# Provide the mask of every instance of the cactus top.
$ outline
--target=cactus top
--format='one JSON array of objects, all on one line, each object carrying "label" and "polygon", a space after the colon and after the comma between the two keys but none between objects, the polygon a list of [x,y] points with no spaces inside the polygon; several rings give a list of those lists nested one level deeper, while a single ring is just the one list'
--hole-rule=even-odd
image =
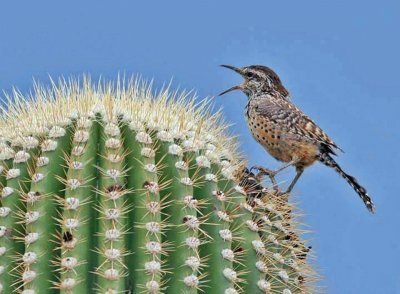
[{"label": "cactus top", "polygon": [[[113,133],[112,126],[120,120],[128,121],[131,129],[137,131],[145,130],[158,132],[159,140],[170,140],[177,139],[181,141],[183,147],[189,150],[202,148],[208,150],[208,158],[212,161],[227,160],[236,165],[239,161],[235,139],[227,136],[225,132],[227,125],[223,122],[220,111],[212,113],[210,99],[198,101],[193,93],[172,91],[167,87],[155,93],[152,89],[152,85],[140,79],[131,79],[127,81],[120,79],[116,82],[100,82],[94,85],[88,77],[84,77],[82,81],[76,79],[52,81],[50,88],[37,84],[29,95],[24,95],[16,89],[10,94],[6,94],[6,103],[1,107],[0,122],[0,139],[1,143],[9,142],[12,147],[19,147],[26,150],[36,147],[39,143],[37,139],[45,135],[52,137],[63,136],[58,133],[58,127],[63,127],[67,125],[73,120],[77,120],[78,126],[90,123],[89,118],[99,115],[106,123],[110,123],[110,128],[106,130]],[[14,157],[11,151],[4,145],[0,156],[4,159]]]}]

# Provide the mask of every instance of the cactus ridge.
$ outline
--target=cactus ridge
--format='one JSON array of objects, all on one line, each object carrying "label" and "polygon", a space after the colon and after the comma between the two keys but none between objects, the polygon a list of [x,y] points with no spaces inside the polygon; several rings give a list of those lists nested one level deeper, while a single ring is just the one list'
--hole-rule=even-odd
[{"label": "cactus ridge", "polygon": [[[151,83],[136,79],[94,84],[86,76],[82,83],[76,79],[53,81],[48,88],[36,84],[34,92],[26,97],[16,90],[6,97],[9,102],[1,109],[0,130],[0,174],[1,196],[0,219],[0,293],[34,294],[39,293],[248,293],[316,293],[315,283],[317,276],[308,261],[308,249],[300,237],[301,233],[293,205],[288,202],[287,195],[279,195],[240,173],[245,161],[237,150],[236,139],[226,135],[227,127],[219,112],[213,113],[208,99],[198,102],[190,92],[173,92],[168,87],[153,95]],[[250,193],[258,195],[250,199]]]}]

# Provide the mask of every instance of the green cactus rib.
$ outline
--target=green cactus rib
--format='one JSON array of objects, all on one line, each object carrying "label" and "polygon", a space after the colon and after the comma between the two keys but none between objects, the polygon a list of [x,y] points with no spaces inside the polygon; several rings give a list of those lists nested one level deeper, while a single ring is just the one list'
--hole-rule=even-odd
[{"label": "green cactus rib", "polygon": [[131,191],[128,195],[129,199],[128,205],[132,208],[129,213],[128,221],[129,233],[127,236],[128,247],[133,254],[128,256],[128,264],[132,264],[136,266],[131,271],[131,285],[133,293],[139,292],[151,288],[156,289],[161,286],[161,278],[162,274],[161,269],[162,240],[161,231],[162,227],[161,218],[161,209],[162,205],[160,200],[157,167],[155,164],[155,154],[153,141],[150,135],[146,133],[143,125],[139,124],[132,124],[122,123],[122,130],[126,152],[126,162],[130,168],[127,172],[128,179],[127,188]]},{"label": "green cactus rib", "polygon": [[235,140],[224,135],[226,126],[221,122],[220,114],[209,114],[209,103],[199,103],[183,94],[163,90],[154,98],[150,87],[139,82],[110,84],[93,86],[86,80],[81,88],[75,80],[47,89],[38,86],[36,95],[39,100],[18,98],[14,104],[8,105],[8,114],[0,119],[0,170],[1,201],[0,212],[0,293],[43,294],[55,293],[150,294],[230,294],[253,293],[294,294],[317,293],[312,286],[315,275],[306,258],[308,249],[301,240],[293,205],[289,204],[287,195],[279,195],[257,183],[262,188],[256,193],[244,184],[241,172],[245,160],[238,155]]},{"label": "green cactus rib", "polygon": [[[96,165],[97,153],[98,131],[99,127],[97,122],[91,119],[83,118],[77,122],[77,129],[74,134],[71,153],[67,160],[68,170],[64,181],[65,187],[65,197],[58,199],[63,207],[62,222],[62,233],[60,238],[61,250],[61,258],[59,263],[61,275],[60,280],[55,286],[60,290],[60,293],[79,294],[91,293],[94,287],[92,270],[95,260],[95,255],[92,250],[96,245],[93,237],[95,233],[93,224],[96,220],[95,212],[92,208],[95,202],[95,192],[93,188],[96,184]],[[67,220],[77,220],[79,224],[75,227],[68,226]]]},{"label": "green cactus rib", "polygon": [[[15,151],[11,148],[9,146],[5,141],[4,143],[4,139],[0,137],[0,187],[2,188],[6,186],[7,179],[6,177],[6,173],[9,168],[11,168],[13,162],[13,158],[15,155]],[[1,198],[0,200],[0,205],[1,203]]]},{"label": "green cactus rib", "polygon": [[228,162],[227,161],[221,171],[222,175],[219,185],[223,190],[227,196],[230,202],[228,206],[228,210],[233,220],[229,230],[234,233],[233,248],[241,254],[234,272],[231,273],[231,276],[239,286],[244,293],[265,293],[268,289],[264,279],[266,268],[264,260],[265,252],[265,247],[258,234],[259,227],[252,220],[254,212],[252,207],[246,203],[246,195],[242,188],[238,186],[234,179]]},{"label": "green cactus rib", "polygon": [[[282,223],[284,219],[283,213],[287,210],[291,208],[281,209],[282,213],[276,210],[274,203],[270,202],[265,204],[260,201],[257,201],[259,209],[261,210],[262,219],[258,219],[263,223],[261,232],[263,237],[268,241],[268,252],[271,257],[265,262],[270,270],[267,275],[267,279],[271,286],[271,288],[278,292],[289,291],[292,293],[303,293],[301,287],[301,276],[299,268],[304,262],[297,257],[295,247],[294,249],[293,244],[289,245],[287,239],[296,235],[287,230]],[[304,251],[298,250],[299,253]],[[299,243],[298,245],[303,245]]]},{"label": "green cactus rib", "polygon": [[163,256],[163,260],[168,266],[165,276],[166,286],[168,289],[168,293],[197,293],[197,289],[199,285],[199,279],[197,276],[199,259],[198,248],[201,243],[198,233],[199,222],[196,209],[190,206],[185,204],[193,194],[193,181],[189,176],[188,171],[189,167],[183,159],[183,150],[179,145],[175,144],[172,135],[165,131],[160,131],[156,134],[157,138],[157,145],[156,160],[163,174],[168,176],[170,181],[165,188],[160,191],[161,196],[167,204],[164,209],[162,217],[163,223],[168,223],[168,228],[164,231],[165,238],[169,243],[170,250]]},{"label": "green cactus rib", "polygon": [[55,242],[51,241],[60,229],[55,219],[59,216],[59,206],[56,201],[57,197],[63,197],[65,185],[58,179],[65,175],[64,155],[69,154],[71,139],[71,134],[74,127],[71,122],[66,128],[55,126],[50,130],[48,138],[41,143],[40,150],[40,160],[36,160],[36,168],[34,172],[31,176],[31,182],[30,191],[26,196],[26,204],[27,212],[25,217],[26,233],[24,238],[25,244],[25,252],[22,258],[23,271],[20,278],[26,293],[28,290],[41,291],[52,287],[51,281],[57,280],[58,273],[51,261],[53,261],[59,258],[59,251]]},{"label": "green cactus rib", "polygon": [[[2,191],[4,189],[3,188],[7,186],[7,172],[12,166],[13,162],[13,158],[15,155],[15,151],[11,148],[9,147],[7,143],[3,142],[1,143],[0,144],[0,187]],[[2,207],[3,206],[2,201],[2,197],[0,197],[0,207]]]},{"label": "green cactus rib", "polygon": [[117,124],[111,122],[109,123],[103,123],[100,129],[99,156],[99,185],[98,189],[99,193],[99,225],[98,229],[99,239],[99,257],[98,266],[96,270],[97,277],[98,290],[101,294],[108,291],[111,293],[120,293],[126,289],[126,280],[128,273],[125,261],[126,250],[125,237],[127,229],[126,222],[128,211],[126,196],[127,196],[125,173],[126,174],[124,159],[125,161],[125,156],[119,128]]},{"label": "green cactus rib", "polygon": [[[8,169],[12,166],[13,162],[13,158],[15,154],[14,150],[9,147],[7,143],[1,141],[0,146],[0,187],[3,192],[3,188],[7,186],[7,176],[6,174]],[[0,207],[2,207],[3,206],[2,201],[2,197],[0,197]],[[0,256],[2,256],[4,250],[5,249],[0,249]],[[2,141],[5,139],[1,138],[0,139]],[[8,211],[8,209],[5,210]]]},{"label": "green cactus rib", "polygon": [[229,230],[231,221],[232,221],[226,209],[226,199],[224,193],[218,189],[218,178],[216,174],[219,172],[219,167],[214,166],[214,172],[211,163],[207,157],[203,155],[199,155],[194,152],[185,152],[186,156],[191,162],[190,166],[198,167],[195,169],[191,169],[191,177],[198,177],[198,182],[194,188],[195,201],[199,202],[200,211],[201,215],[207,217],[207,221],[203,222],[200,227],[208,237],[208,240],[200,246],[200,255],[202,260],[207,260],[207,266],[208,274],[204,283],[204,287],[205,291],[215,291],[215,293],[223,293],[228,289],[234,289],[234,284],[232,280],[228,279],[224,276],[224,269],[233,269],[234,252],[231,248],[231,240],[222,238],[220,233]]},{"label": "green cactus rib", "polygon": [[25,215],[25,207],[22,200],[22,195],[27,192],[29,185],[29,167],[32,163],[34,157],[36,153],[37,139],[36,142],[35,146],[30,146],[26,150],[21,150],[15,153],[13,161],[8,160],[3,164],[8,168],[5,171],[5,178],[6,182],[2,195],[2,203],[0,219],[1,232],[0,245],[2,253],[1,258],[2,274],[0,274],[0,282],[3,287],[4,292],[11,291],[21,285],[17,275],[18,269],[18,260],[22,255],[24,251],[24,245],[20,238],[24,235],[24,228],[19,220]]}]

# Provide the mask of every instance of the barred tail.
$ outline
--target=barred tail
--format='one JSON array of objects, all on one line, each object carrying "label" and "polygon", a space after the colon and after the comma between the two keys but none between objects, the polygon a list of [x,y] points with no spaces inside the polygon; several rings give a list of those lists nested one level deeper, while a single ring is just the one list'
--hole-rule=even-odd
[{"label": "barred tail", "polygon": [[372,200],[368,194],[367,193],[366,189],[360,185],[356,179],[352,176],[345,173],[335,160],[327,153],[321,153],[318,158],[318,160],[327,166],[334,168],[346,181],[350,184],[360,197],[366,206],[369,211],[373,213],[374,211],[374,204]]}]

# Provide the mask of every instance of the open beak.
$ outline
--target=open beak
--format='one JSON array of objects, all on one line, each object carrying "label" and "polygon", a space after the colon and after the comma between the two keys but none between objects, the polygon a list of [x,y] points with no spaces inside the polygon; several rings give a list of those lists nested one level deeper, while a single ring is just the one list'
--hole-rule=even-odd
[{"label": "open beak", "polygon": [[[237,85],[232,87],[227,90],[224,91],[217,96],[221,96],[229,92],[236,90],[243,90],[243,85]],[[241,75],[242,75],[242,70],[233,66],[227,65],[221,65],[221,67],[224,67],[232,70],[236,72]]]},{"label": "open beak", "polygon": [[217,96],[221,96],[229,92],[237,90],[241,90],[243,89],[241,85],[238,85],[234,86],[224,91]]}]

